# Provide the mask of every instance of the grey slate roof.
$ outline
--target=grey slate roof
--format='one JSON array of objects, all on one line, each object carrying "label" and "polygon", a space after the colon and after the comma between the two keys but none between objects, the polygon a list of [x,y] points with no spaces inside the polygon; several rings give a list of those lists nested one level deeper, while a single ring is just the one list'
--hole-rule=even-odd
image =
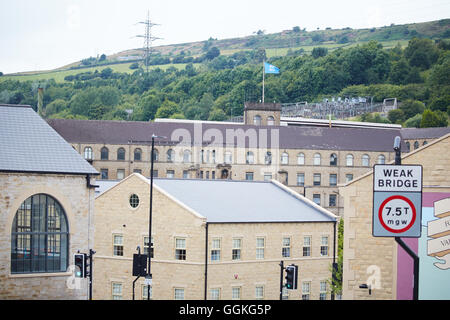
[{"label": "grey slate roof", "polygon": [[[349,128],[307,127],[285,126],[257,126],[225,123],[225,124],[203,122],[201,128],[203,135],[209,129],[219,130],[225,141],[227,132],[241,129],[244,133],[255,130],[258,137],[261,130],[267,130],[268,145],[271,145],[270,139],[272,130],[279,130],[279,148],[294,149],[304,149],[362,151],[376,151],[391,152],[395,136],[400,135],[400,129]],[[51,119],[47,121],[67,142],[111,144],[126,144],[132,141],[136,142],[150,141],[152,134],[169,137],[178,129],[185,129],[193,139],[195,132],[195,124],[186,122],[151,122],[91,120],[55,119]],[[163,144],[168,142],[156,140],[155,144]],[[174,140],[169,144],[175,144]],[[234,144],[238,143],[235,138]],[[401,145],[406,150],[405,145]]]},{"label": "grey slate roof", "polygon": [[332,214],[326,214],[324,209],[314,205],[310,200],[294,196],[272,182],[268,182],[217,180],[183,179],[159,179],[154,179],[154,184],[203,216],[207,218],[207,222],[214,223],[282,222],[325,222],[336,221]]},{"label": "grey slate roof", "polygon": [[51,127],[29,106],[5,105],[0,105],[0,150],[2,150],[2,155],[0,158],[0,171],[21,172],[37,172],[83,174],[98,174],[98,172]]},{"label": "grey slate roof", "polygon": [[401,134],[403,139],[411,140],[416,139],[425,139],[438,138],[450,133],[450,127],[435,127],[433,128],[404,128],[401,130]]}]

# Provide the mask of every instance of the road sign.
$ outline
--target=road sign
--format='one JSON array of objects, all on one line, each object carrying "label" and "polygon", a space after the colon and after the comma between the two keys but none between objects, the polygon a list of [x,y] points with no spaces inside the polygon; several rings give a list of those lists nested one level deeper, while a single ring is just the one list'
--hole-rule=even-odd
[{"label": "road sign", "polygon": [[421,231],[422,186],[422,166],[418,165],[374,165],[374,172],[373,216],[372,231],[373,236],[378,237],[421,237]]}]

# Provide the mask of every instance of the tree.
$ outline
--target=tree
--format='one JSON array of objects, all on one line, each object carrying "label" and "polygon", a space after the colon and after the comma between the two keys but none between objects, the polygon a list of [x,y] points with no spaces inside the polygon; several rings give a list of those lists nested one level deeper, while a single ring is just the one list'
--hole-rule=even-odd
[{"label": "tree", "polygon": [[428,109],[423,112],[422,119],[420,123],[420,127],[422,128],[435,127],[444,127],[448,125],[447,115],[440,111],[433,112],[432,110]]},{"label": "tree", "polygon": [[295,26],[292,28],[293,32],[299,33],[301,31],[299,26]]},{"label": "tree", "polygon": [[395,110],[390,110],[388,113],[388,118],[391,123],[395,123],[399,124],[401,123],[405,120],[405,116],[403,111],[399,109],[393,109]]},{"label": "tree", "polygon": [[316,59],[320,57],[326,56],[328,53],[328,49],[324,47],[316,47],[314,48],[313,49],[311,55]]},{"label": "tree", "polygon": [[422,102],[410,99],[407,100],[400,104],[399,108],[403,111],[406,119],[410,118],[417,114],[422,113],[424,112],[425,108],[424,104]]},{"label": "tree", "polygon": [[105,61],[106,59],[106,55],[104,54],[102,54],[99,59],[99,62]]},{"label": "tree", "polygon": [[155,118],[170,118],[172,115],[181,113],[181,111],[176,103],[172,101],[166,99],[163,103],[158,109],[156,113]]},{"label": "tree", "polygon": [[213,47],[209,49],[206,54],[205,57],[207,60],[212,60],[220,55],[220,51],[217,47]]},{"label": "tree", "polygon": [[422,118],[422,114],[416,114],[416,115],[408,119],[403,123],[404,127],[411,128],[419,128]]},{"label": "tree", "polygon": [[420,39],[418,38],[414,38],[409,41],[408,45],[405,49],[404,54],[410,65],[417,67],[423,70],[427,69],[434,63],[435,63],[439,55],[438,47],[436,47],[431,39],[424,38]]},{"label": "tree", "polygon": [[[337,252],[337,268],[334,274],[335,274],[334,278],[331,278],[328,282],[331,288],[331,292],[334,294],[342,294],[343,266],[343,253],[344,231],[344,222],[343,218],[341,218],[338,225],[337,236],[338,236],[337,243],[338,241]],[[330,268],[333,275],[333,266],[331,264]]]},{"label": "tree", "polygon": [[218,108],[213,108],[209,114],[208,121],[223,121],[227,119],[227,117],[225,113],[222,109]]}]

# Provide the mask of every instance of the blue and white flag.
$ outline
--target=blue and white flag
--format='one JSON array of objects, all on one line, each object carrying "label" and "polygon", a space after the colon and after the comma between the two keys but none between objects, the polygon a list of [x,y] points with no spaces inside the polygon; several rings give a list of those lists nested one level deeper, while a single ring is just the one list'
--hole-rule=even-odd
[{"label": "blue and white flag", "polygon": [[264,72],[268,74],[270,73],[273,74],[278,74],[280,72],[278,67],[277,67],[266,62],[264,62]]}]

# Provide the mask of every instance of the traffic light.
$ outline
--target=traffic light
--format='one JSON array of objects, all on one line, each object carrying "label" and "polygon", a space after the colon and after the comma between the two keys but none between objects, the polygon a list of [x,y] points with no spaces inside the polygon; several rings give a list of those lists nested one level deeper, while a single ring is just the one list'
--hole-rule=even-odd
[{"label": "traffic light", "polygon": [[87,255],[84,253],[78,253],[74,254],[75,276],[75,277],[84,278],[87,276]]},{"label": "traffic light", "polygon": [[287,289],[293,290],[297,289],[298,275],[298,266],[293,264],[286,267],[286,278],[285,276],[286,281],[286,285],[285,285]]},{"label": "traffic light", "polygon": [[135,276],[146,276],[147,274],[147,262],[148,256],[146,255],[137,254],[133,254],[133,266],[132,275]]}]

